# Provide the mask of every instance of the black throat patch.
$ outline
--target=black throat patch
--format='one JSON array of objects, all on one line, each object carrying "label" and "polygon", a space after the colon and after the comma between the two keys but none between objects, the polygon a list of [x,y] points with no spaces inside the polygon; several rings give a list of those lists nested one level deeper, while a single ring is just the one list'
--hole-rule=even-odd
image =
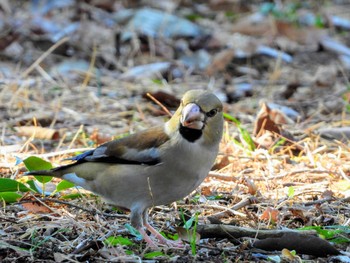
[{"label": "black throat patch", "polygon": [[202,130],[192,129],[185,127],[180,124],[180,128],[179,131],[183,138],[190,142],[194,142],[202,136]]}]

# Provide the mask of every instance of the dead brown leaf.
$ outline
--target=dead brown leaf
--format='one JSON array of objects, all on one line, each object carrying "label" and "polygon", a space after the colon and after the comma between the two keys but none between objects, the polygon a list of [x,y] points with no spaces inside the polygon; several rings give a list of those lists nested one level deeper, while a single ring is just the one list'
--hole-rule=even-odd
[{"label": "dead brown leaf", "polygon": [[279,214],[280,214],[278,210],[274,208],[268,207],[267,207],[264,212],[260,215],[260,219],[266,221],[270,222],[275,223],[278,221]]},{"label": "dead brown leaf", "polygon": [[234,58],[235,52],[233,49],[227,49],[220,52],[213,57],[211,65],[208,66],[206,70],[206,73],[210,76],[218,72],[223,71],[232,60]]},{"label": "dead brown leaf", "polygon": [[47,214],[52,212],[53,211],[39,202],[35,201],[31,202],[25,203],[22,203],[22,207],[29,212],[35,214]]},{"label": "dead brown leaf", "polygon": [[36,126],[22,126],[18,127],[15,127],[15,129],[18,133],[18,134],[22,136],[31,137],[39,139],[48,140],[58,140],[60,136],[58,131],[54,129]]}]

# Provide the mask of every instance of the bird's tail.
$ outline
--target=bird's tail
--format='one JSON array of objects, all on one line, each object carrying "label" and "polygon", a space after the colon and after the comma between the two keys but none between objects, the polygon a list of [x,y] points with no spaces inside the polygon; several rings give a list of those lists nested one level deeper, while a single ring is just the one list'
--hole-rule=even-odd
[{"label": "bird's tail", "polygon": [[73,164],[69,164],[61,166],[48,170],[41,170],[29,171],[24,174],[26,176],[30,175],[47,176],[51,176],[60,178],[65,174],[70,172],[66,170],[70,168],[70,167],[74,166],[78,163],[71,163]]},{"label": "bird's tail", "polygon": [[25,173],[24,175],[26,176],[31,175],[46,176],[57,176],[57,174],[53,171],[55,170],[37,170],[35,171],[30,171]]}]

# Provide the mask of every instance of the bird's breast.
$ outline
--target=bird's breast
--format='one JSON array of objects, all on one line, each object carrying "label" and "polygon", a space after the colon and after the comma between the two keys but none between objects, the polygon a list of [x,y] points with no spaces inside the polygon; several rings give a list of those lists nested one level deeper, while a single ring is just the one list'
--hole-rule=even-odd
[{"label": "bird's breast", "polygon": [[210,151],[195,144],[191,145],[180,145],[176,155],[163,155],[162,159],[162,163],[154,167],[154,173],[150,178],[149,183],[153,199],[155,205],[165,204],[173,202],[183,198],[189,194],[198,187],[208,174],[215,160],[218,151]]}]

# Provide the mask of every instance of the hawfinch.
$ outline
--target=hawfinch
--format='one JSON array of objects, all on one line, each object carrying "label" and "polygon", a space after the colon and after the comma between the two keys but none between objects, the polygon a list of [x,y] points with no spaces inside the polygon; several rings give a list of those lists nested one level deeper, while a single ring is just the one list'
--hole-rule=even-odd
[{"label": "hawfinch", "polygon": [[223,107],[221,102],[213,93],[200,90],[192,90],[185,93],[179,107],[170,120],[163,125],[150,128],[123,138],[111,141],[101,145],[95,149],[86,152],[72,158],[73,163],[55,168],[51,170],[33,171],[27,173],[27,175],[44,175],[58,177],[66,180],[102,196],[116,206],[125,208],[131,211],[130,217],[131,223],[151,246],[156,246],[154,242],[146,232],[145,227],[161,243],[171,246],[172,242],[166,239],[148,223],[148,209],[154,206],[168,204],[183,198],[189,194],[198,187],[208,174],[217,156],[223,129]]}]

